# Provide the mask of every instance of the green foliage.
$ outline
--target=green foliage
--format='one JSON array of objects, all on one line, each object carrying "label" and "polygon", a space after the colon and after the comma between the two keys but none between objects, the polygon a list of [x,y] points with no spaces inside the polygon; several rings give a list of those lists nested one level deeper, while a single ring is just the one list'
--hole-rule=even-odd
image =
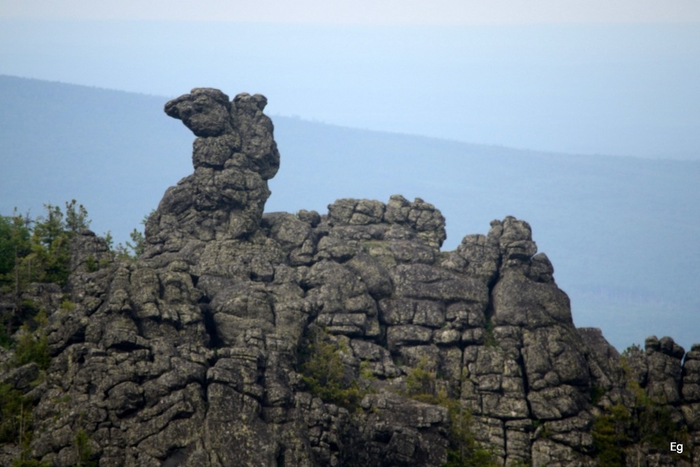
[{"label": "green foliage", "polygon": [[351,410],[356,410],[359,403],[366,393],[359,386],[356,379],[345,377],[345,367],[341,359],[341,352],[348,350],[332,336],[328,332],[316,329],[309,333],[307,345],[302,349],[301,354],[303,362],[300,367],[303,381],[313,395],[327,402],[333,403]]},{"label": "green foliage", "polygon": [[633,344],[629,346],[621,353],[622,357],[629,358],[633,356],[643,354],[643,350],[639,344]]},{"label": "green foliage", "polygon": [[2,217],[0,223],[0,283],[7,291],[14,291],[17,295],[30,282],[53,282],[64,286],[70,273],[70,241],[79,231],[88,227],[90,223],[85,207],[73,200],[65,204],[65,214],[58,205],[45,204],[45,214],[33,220],[26,216],[21,216],[16,213],[11,217]]},{"label": "green foliage", "polygon": [[550,428],[547,424],[543,424],[543,429],[540,435],[540,437],[544,439],[551,438],[552,434]]},{"label": "green foliage", "polygon": [[89,437],[83,429],[79,429],[76,433],[74,440],[74,445],[77,461],[75,465],[82,467],[97,467],[97,461],[91,459],[93,455],[92,449],[90,445]]},{"label": "green foliage", "polygon": [[114,239],[111,233],[111,231],[107,231],[107,232],[103,234],[104,239],[107,246],[111,252],[114,246]]},{"label": "green foliage", "polygon": [[408,372],[406,378],[406,396],[418,401],[436,405],[448,406],[448,397],[444,389],[438,387],[436,370],[431,368],[427,358],[422,358],[416,367],[411,368]]},{"label": "green foliage", "polygon": [[594,405],[598,404],[601,400],[605,394],[605,390],[601,387],[599,386],[593,385],[590,390],[590,394],[591,402]]},{"label": "green foliage", "polygon": [[496,461],[496,457],[491,451],[480,446],[475,437],[472,428],[472,415],[470,411],[462,406],[458,401],[450,400],[447,405],[450,417],[450,445],[447,451],[447,461],[442,467],[495,467],[499,465]]},{"label": "green foliage", "polygon": [[[11,443],[20,445],[21,449],[20,458],[13,460],[13,467],[48,467],[48,464],[27,458],[32,437],[32,412],[34,408],[34,403],[11,385],[0,385],[0,443]],[[23,324],[21,334],[16,346],[14,359],[10,363],[13,368],[33,362],[38,365],[41,370],[46,370],[50,363],[50,358],[45,330],[47,320],[45,312],[41,310],[32,320]],[[41,382],[46,374],[42,371],[38,379],[30,383],[33,386]],[[30,323],[35,325],[35,329],[30,328]]]},{"label": "green foliage", "polygon": [[74,310],[75,308],[75,304],[70,300],[66,298],[61,302],[59,309],[59,311],[66,312],[70,312]]},{"label": "green foliage", "polygon": [[30,250],[30,232],[28,219],[19,215],[15,212],[11,217],[0,216],[0,285],[11,283],[13,279],[13,273],[17,259],[28,254]]},{"label": "green foliage", "polygon": [[635,438],[642,443],[647,443],[652,447],[659,451],[668,449],[670,442],[675,441],[680,442],[687,438],[687,434],[681,431],[677,425],[672,421],[671,411],[669,407],[651,400],[643,390],[637,385],[639,389],[637,393],[635,406],[632,413],[633,419],[632,429]]},{"label": "green foliage", "polygon": [[417,367],[410,369],[406,378],[407,391],[409,396],[413,397],[417,397],[425,395],[432,395],[435,391],[435,387],[436,377],[435,372],[428,369],[427,359],[422,359],[419,363]]},{"label": "green foliage", "polygon": [[[0,288],[4,293],[11,294],[15,301],[12,311],[0,316],[0,346],[9,347],[12,343],[10,337],[15,329],[37,313],[34,304],[21,301],[21,294],[31,282],[50,282],[65,286],[70,272],[70,241],[80,230],[88,228],[90,223],[86,208],[73,200],[65,204],[65,212],[58,206],[47,204],[43,215],[33,220],[28,216],[19,215],[16,210],[12,216],[0,216]],[[38,348],[44,346],[45,338],[38,337],[35,344],[23,343],[22,351],[40,351],[29,358],[41,365],[45,365],[45,359],[38,357],[44,351]]]},{"label": "green foliage", "polygon": [[621,364],[627,378],[627,388],[633,395],[633,406],[628,408],[620,404],[605,409],[604,413],[596,419],[593,426],[592,433],[599,463],[601,467],[616,467],[625,465],[625,448],[634,444],[645,445],[658,451],[667,451],[671,441],[687,443],[687,433],[678,427],[673,421],[670,408],[663,404],[650,398],[646,392],[633,377],[628,358],[641,351],[640,346],[632,346],[623,353]]},{"label": "green foliage", "polygon": [[[64,285],[70,273],[70,241],[77,231],[80,216],[74,212],[71,216],[73,224],[69,227],[60,208],[49,204],[45,205],[46,215],[36,219],[32,235],[32,247],[30,255],[23,259],[22,265],[26,267],[28,282],[52,282]],[[67,209],[70,205],[74,209],[74,200],[72,204],[66,203]]]},{"label": "green foliage", "polygon": [[596,419],[593,426],[592,434],[597,455],[600,467],[623,467],[625,463],[624,447],[628,445],[631,440],[629,434],[630,427],[632,419],[630,412],[621,403],[609,408],[606,408],[605,413]]},{"label": "green foliage", "polygon": [[76,206],[76,200],[74,199],[69,203],[65,202],[66,210],[64,226],[64,230],[68,232],[73,236],[84,229],[88,229],[91,222],[88,218],[88,214],[86,209],[82,204]]},{"label": "green foliage", "polygon": [[[632,376],[627,356],[622,358],[622,366],[628,378],[627,388],[634,394],[634,406],[631,413],[632,422],[630,427],[633,439],[642,443],[646,443],[658,450],[667,450],[671,441],[682,441],[688,436],[673,422],[670,408],[666,405],[650,398],[646,392]],[[642,352],[639,346],[634,351]]]},{"label": "green foliage", "polygon": [[[135,228],[134,228],[130,234],[131,241],[126,241],[125,244],[119,243],[113,250],[113,239],[110,232],[105,233],[105,239],[109,248],[115,255],[118,259],[123,260],[135,261],[145,250],[145,246],[146,246],[144,233]],[[156,211],[152,210],[149,214],[145,216],[141,222],[142,225],[146,226],[150,219],[154,216]]]},{"label": "green foliage", "polygon": [[99,265],[94,256],[93,255],[89,255],[86,260],[86,267],[88,272],[94,272],[98,270],[99,269]]},{"label": "green foliage", "polygon": [[11,384],[0,385],[0,443],[6,443],[19,444],[21,449],[20,458],[13,460],[13,467],[49,467],[47,463],[42,463],[36,460],[28,459],[29,446],[33,435],[31,428],[32,418],[32,412],[34,405],[32,401],[24,396],[21,392],[13,388]]},{"label": "green foliage", "polygon": [[36,318],[38,325],[36,330],[32,332],[27,322],[21,327],[24,331],[18,341],[15,350],[15,366],[21,366],[33,362],[37,364],[41,370],[46,370],[49,366],[51,359],[49,353],[49,349],[45,331],[46,319],[45,312],[41,311]]},{"label": "green foliage", "polygon": [[0,347],[2,347],[6,349],[10,349],[13,343],[13,342],[10,335],[8,334],[6,326],[3,322],[0,321]]},{"label": "green foliage", "polygon": [[494,326],[492,320],[488,319],[485,326],[484,335],[484,345],[488,347],[498,347],[498,342],[495,337],[494,330]]},{"label": "green foliage", "polygon": [[361,361],[359,369],[359,373],[360,377],[369,380],[375,380],[377,379],[371,367],[371,366],[370,362],[366,361]]},{"label": "green foliage", "polygon": [[441,386],[437,371],[432,368],[427,358],[422,358],[416,367],[409,369],[406,378],[406,396],[418,401],[435,405],[447,407],[450,419],[449,446],[447,453],[447,461],[442,467],[497,467],[496,459],[492,452],[480,446],[474,436],[472,429],[472,416],[471,411],[463,407],[459,401],[449,397],[444,386]]},{"label": "green foliage", "polygon": [[4,384],[0,386],[0,443],[13,443],[21,440],[19,439],[24,427],[30,426],[31,420],[31,404],[23,397],[22,393],[14,389],[11,384]]},{"label": "green foliage", "polygon": [[130,234],[131,242],[126,242],[127,247],[131,249],[135,257],[139,257],[144,252],[145,248],[145,238],[143,233],[139,231],[135,228]]},{"label": "green foliage", "polygon": [[156,209],[152,209],[148,214],[144,216],[141,222],[142,225],[147,226],[147,225],[151,220],[155,218],[157,212]]}]

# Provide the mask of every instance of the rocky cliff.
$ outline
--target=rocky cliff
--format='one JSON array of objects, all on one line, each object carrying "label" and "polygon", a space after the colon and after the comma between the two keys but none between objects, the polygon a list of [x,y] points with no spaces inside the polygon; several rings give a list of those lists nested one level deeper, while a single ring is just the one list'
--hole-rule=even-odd
[{"label": "rocky cliff", "polygon": [[[165,104],[166,114],[181,120],[196,136],[192,158],[195,172],[169,189],[146,224],[146,249],[136,262],[116,260],[104,240],[85,230],[72,243],[72,274],[65,291],[49,285],[35,289],[35,298],[49,314],[46,335],[52,359],[43,379],[34,363],[3,372],[0,379],[33,400],[33,436],[27,449],[30,457],[59,467],[96,463],[100,466],[435,466],[447,465],[568,466],[623,465],[700,465],[700,345],[687,353],[670,338],[648,338],[645,350],[632,348],[621,357],[597,329],[577,329],[573,324],[568,296],[555,285],[551,261],[536,249],[528,223],[511,217],[492,222],[488,235],[467,235],[455,251],[440,251],[445,235],[445,219],[432,204],[395,195],[386,202],[344,198],[329,205],[328,212],[263,213],[270,192],[267,183],[278,171],[280,159],[263,95],[238,94],[232,101],[219,90],[201,88]],[[0,463],[9,466],[21,447],[5,443]],[[683,453],[670,452],[669,441],[683,442]],[[71,306],[59,306],[65,293]]]}]

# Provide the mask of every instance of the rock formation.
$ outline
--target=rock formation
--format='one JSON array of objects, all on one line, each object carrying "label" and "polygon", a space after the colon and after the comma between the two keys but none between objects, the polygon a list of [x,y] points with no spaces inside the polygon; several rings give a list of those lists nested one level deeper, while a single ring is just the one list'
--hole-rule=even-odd
[{"label": "rock formation", "polygon": [[[663,407],[685,442],[683,455],[656,448],[647,438],[624,442],[628,465],[700,465],[700,345],[687,353],[669,338],[647,340],[646,347],[622,358],[597,329],[574,328],[568,296],[555,285],[553,265],[534,243],[528,223],[511,217],[492,222],[488,235],[467,235],[455,251],[441,252],[446,220],[432,204],[395,195],[386,202],[344,198],[329,205],[328,212],[262,213],[270,193],[267,184],[281,165],[263,95],[238,94],[232,101],[219,90],[201,88],[165,104],[166,114],[180,120],[197,136],[193,146],[194,173],[169,189],[146,225],[146,250],[135,263],[115,260],[103,239],[86,230],[73,241],[72,275],[66,291],[74,307],[59,307],[60,300],[35,298],[50,312],[47,335],[53,359],[42,383],[30,387],[39,370],[27,364],[0,377],[36,400],[31,456],[59,467],[76,465],[76,433],[84,432],[99,466],[443,466],[455,439],[451,406],[471,414],[470,431],[483,448],[490,450],[499,466],[599,466],[596,423],[614,407],[626,407],[631,416],[640,411],[641,394]],[[305,373],[315,343],[329,347],[341,363],[343,390],[355,389],[355,404],[319,398]],[[18,448],[6,444],[2,466]]]}]

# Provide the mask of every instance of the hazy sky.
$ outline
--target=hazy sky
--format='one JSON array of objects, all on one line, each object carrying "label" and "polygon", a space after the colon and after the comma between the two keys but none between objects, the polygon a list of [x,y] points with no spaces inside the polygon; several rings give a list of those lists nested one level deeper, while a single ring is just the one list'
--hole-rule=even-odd
[{"label": "hazy sky", "polygon": [[151,0],[147,2],[140,0],[124,0],[98,3],[93,0],[7,0],[0,3],[0,17],[9,18],[117,19],[201,20],[297,23],[390,24],[517,24],[585,22],[589,23],[610,22],[700,22],[700,2],[696,0],[463,0],[261,0],[203,0],[193,1]]},{"label": "hazy sky", "polygon": [[196,87],[217,87],[229,93],[260,92],[269,98],[268,112],[346,126],[430,136],[476,143],[561,152],[689,159],[700,159],[700,19],[700,0],[383,0],[216,0],[186,1],[0,0],[0,74],[33,78],[173,97]]}]

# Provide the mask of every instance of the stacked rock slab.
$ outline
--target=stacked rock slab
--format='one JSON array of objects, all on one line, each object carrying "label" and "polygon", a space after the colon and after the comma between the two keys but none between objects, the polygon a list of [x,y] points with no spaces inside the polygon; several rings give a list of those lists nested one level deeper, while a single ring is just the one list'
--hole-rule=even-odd
[{"label": "stacked rock slab", "polygon": [[[436,375],[439,389],[473,413],[473,433],[504,465],[595,466],[592,424],[603,408],[630,399],[618,355],[597,330],[574,328],[568,296],[556,286],[549,258],[538,252],[527,223],[511,217],[493,222],[487,235],[468,235],[454,252],[439,251],[446,237],[444,216],[428,202],[393,196],[386,202],[342,198],[330,205],[326,216],[310,211],[262,214],[270,192],[266,182],[276,174],[280,160],[262,95],[239,94],[232,101],[218,89],[197,89],[166,104],[166,114],[181,120],[197,136],[193,148],[194,173],[170,188],[146,224],[146,252],[134,263],[113,260],[104,240],[85,230],[74,242],[69,294],[76,307],[51,313],[48,336],[53,360],[45,381],[33,392],[37,401],[32,455],[60,467],[76,465],[75,433],[85,432],[100,466],[440,466],[446,462],[451,420],[446,407],[417,401],[407,396],[407,378],[417,367]],[[669,338],[647,341],[647,349],[633,366],[642,387],[672,407],[680,424],[686,424],[695,447],[700,445],[700,347],[686,354]],[[301,378],[299,349],[311,329],[326,329],[339,346],[346,374],[370,388],[354,413],[312,395]],[[692,465],[665,453],[645,465]],[[605,396],[596,402],[591,399],[592,388],[603,388]],[[102,264],[96,272],[87,262]]]}]

